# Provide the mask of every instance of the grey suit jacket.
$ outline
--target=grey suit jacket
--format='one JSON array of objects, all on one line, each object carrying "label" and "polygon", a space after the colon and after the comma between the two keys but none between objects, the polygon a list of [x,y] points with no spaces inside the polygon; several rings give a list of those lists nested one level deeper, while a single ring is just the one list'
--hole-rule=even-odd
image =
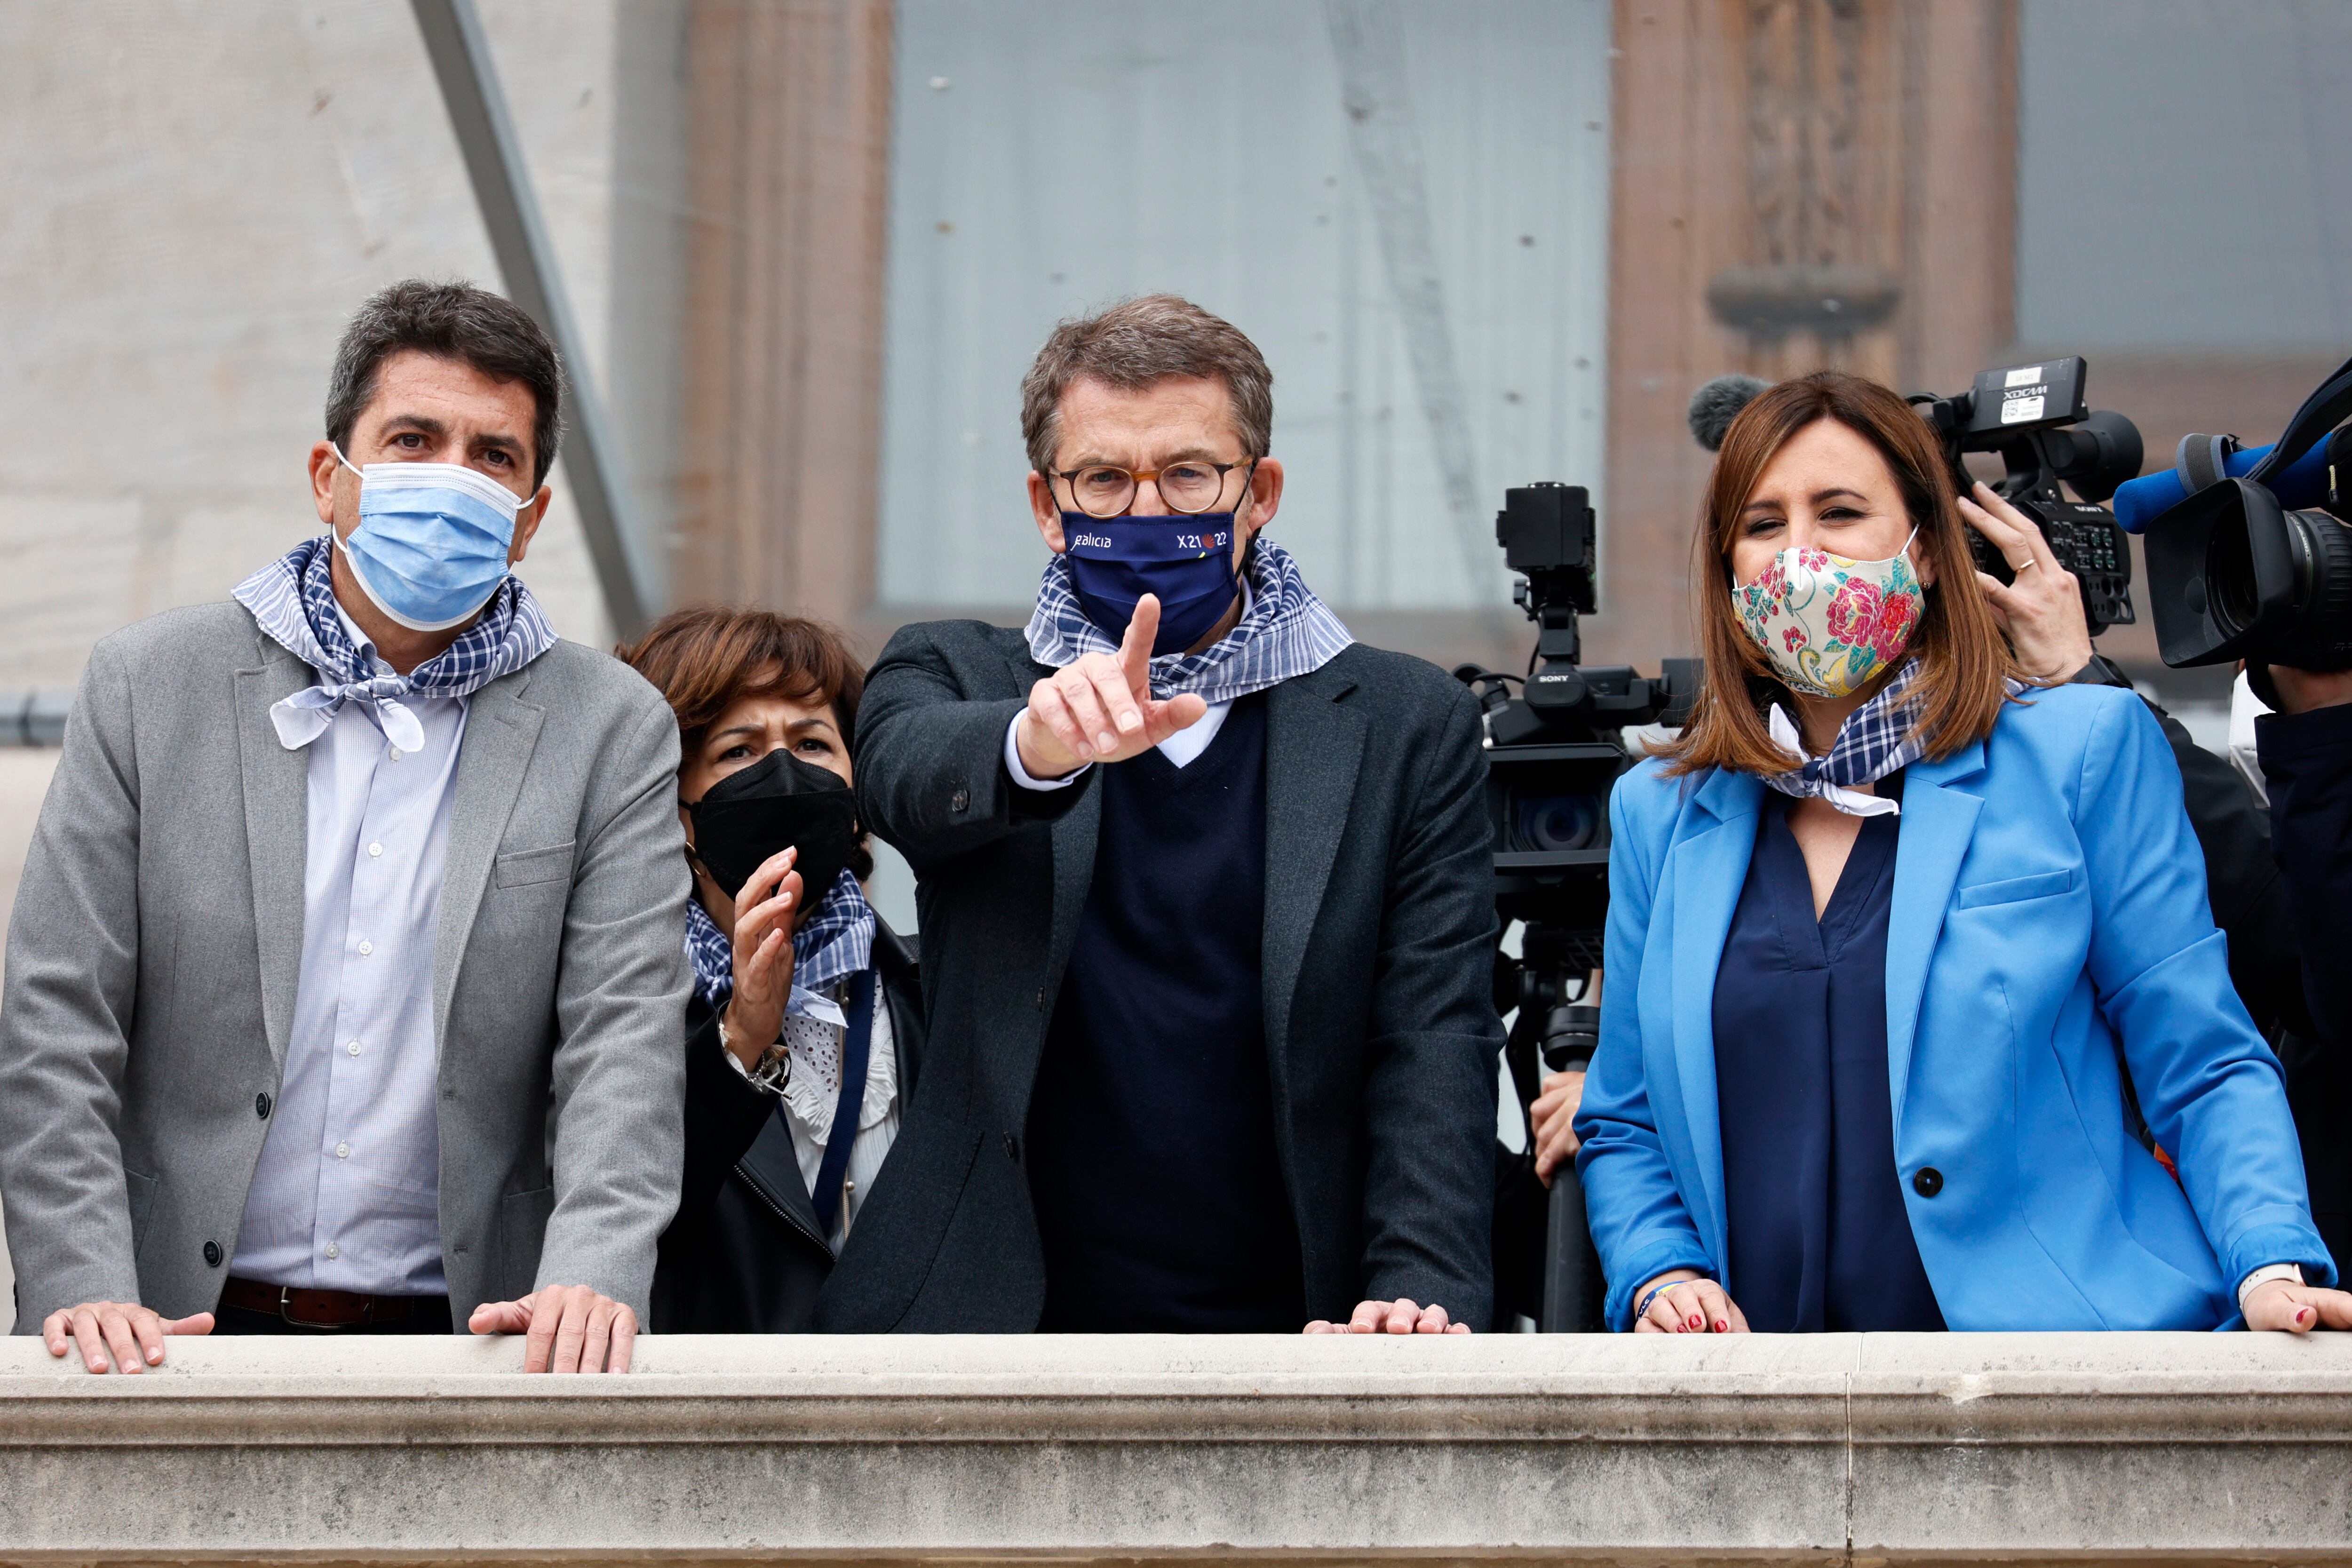
[{"label": "grey suit jacket", "polygon": [[[1344,1321],[1360,1300],[1410,1297],[1482,1328],[1489,1319],[1496,1065],[1504,1034],[1491,998],[1496,917],[1478,707],[1465,687],[1422,660],[1356,644],[1318,670],[1268,690],[1263,998],[1277,1143],[1310,1314]],[[1038,1065],[1091,881],[1101,814],[1097,769],[1076,786],[1045,793],[1016,787],[1002,761],[1006,727],[1041,675],[1020,629],[948,621],[905,627],[892,638],[865,687],[855,742],[862,820],[905,853],[918,874],[921,974],[929,1019],[922,1075],[848,1248],[820,1297],[815,1326],[834,1331],[1029,1331],[1045,1298],[1045,1264],[1021,1153]]]},{"label": "grey suit jacket", "polygon": [[[108,637],[91,652],[30,849],[9,931],[0,1017],[0,1192],[16,1279],[17,1333],[36,1332],[47,1312],[89,1300],[137,1300],[173,1318],[215,1308],[268,1128],[289,1042],[304,915],[308,754],[279,744],[268,710],[314,678],[233,602],[160,614]],[[637,674],[598,652],[567,642],[473,694],[457,772],[435,959],[441,1231],[453,1315],[460,1331],[474,1306],[556,1283],[589,1285],[646,1313],[657,1238],[676,1207],[682,1156],[685,859],[676,801],[677,730],[669,708]]]}]

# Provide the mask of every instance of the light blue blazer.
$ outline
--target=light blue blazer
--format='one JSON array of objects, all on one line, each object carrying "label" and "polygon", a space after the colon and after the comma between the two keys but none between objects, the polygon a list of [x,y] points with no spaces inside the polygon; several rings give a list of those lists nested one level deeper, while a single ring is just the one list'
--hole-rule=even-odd
[{"label": "light blue blazer", "polygon": [[[2236,1319],[2235,1283],[2257,1266],[2296,1261],[2313,1283],[2332,1283],[2336,1269],[2308,1215],[2305,1182],[2280,1068],[2233,992],[2174,760],[2152,714],[2123,689],[2066,685],[2006,705],[1989,740],[1906,771],[1887,947],[1885,994],[1895,1166],[1918,1251],[1952,1330],[2209,1329]],[[1630,1329],[1633,1290],[1661,1272],[1685,1266],[1713,1274],[1737,1302],[1741,1281],[1727,1276],[1726,1208],[1713,1023],[1717,966],[1750,860],[1765,785],[1754,776],[1721,771],[1675,780],[1654,760],[1625,774],[1614,791],[1602,1028],[1576,1124],[1590,1222],[1608,1282],[1607,1321]],[[2126,1128],[2124,1061],[2150,1130],[2181,1171],[2178,1183]],[[1913,1183],[1924,1166],[1943,1177],[1932,1197]]]}]

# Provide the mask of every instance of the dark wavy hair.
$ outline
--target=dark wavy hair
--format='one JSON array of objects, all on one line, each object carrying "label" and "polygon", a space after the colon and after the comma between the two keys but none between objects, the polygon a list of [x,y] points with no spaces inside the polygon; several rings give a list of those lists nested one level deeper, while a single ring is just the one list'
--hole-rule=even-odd
[{"label": "dark wavy hair", "polygon": [[521,383],[534,397],[533,488],[543,482],[557,456],[562,432],[563,371],[557,351],[531,316],[509,300],[468,283],[413,279],[389,286],[366,300],[347,326],[335,357],[324,415],[326,436],[347,453],[356,419],[374,399],[382,364],[400,353],[412,351],[464,363],[493,381]]}]

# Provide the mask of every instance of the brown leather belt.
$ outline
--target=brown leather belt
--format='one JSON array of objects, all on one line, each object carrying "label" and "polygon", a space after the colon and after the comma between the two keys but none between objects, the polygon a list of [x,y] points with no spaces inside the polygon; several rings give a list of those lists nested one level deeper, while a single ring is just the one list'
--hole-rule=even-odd
[{"label": "brown leather belt", "polygon": [[373,1295],[330,1289],[296,1288],[268,1284],[232,1277],[226,1281],[221,1304],[278,1317],[289,1325],[310,1328],[347,1328],[411,1321],[429,1303],[444,1301],[441,1297]]}]

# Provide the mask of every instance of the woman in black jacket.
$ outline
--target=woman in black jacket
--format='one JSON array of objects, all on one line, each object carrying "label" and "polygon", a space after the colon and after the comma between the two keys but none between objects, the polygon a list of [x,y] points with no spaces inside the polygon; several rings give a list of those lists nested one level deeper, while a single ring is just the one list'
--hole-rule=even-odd
[{"label": "woman in black jacket", "polygon": [[856,825],[849,755],[862,668],[837,633],[813,622],[751,610],[698,609],[670,615],[618,654],[665,693],[680,723],[679,796],[695,884],[686,942],[696,981],[688,1006],[685,1165],[678,1213],[662,1239],[649,1325],[654,1333],[803,1331],[872,1184],[880,1177],[918,1069],[924,1028],[913,953],[868,906],[860,885],[872,865]]}]

